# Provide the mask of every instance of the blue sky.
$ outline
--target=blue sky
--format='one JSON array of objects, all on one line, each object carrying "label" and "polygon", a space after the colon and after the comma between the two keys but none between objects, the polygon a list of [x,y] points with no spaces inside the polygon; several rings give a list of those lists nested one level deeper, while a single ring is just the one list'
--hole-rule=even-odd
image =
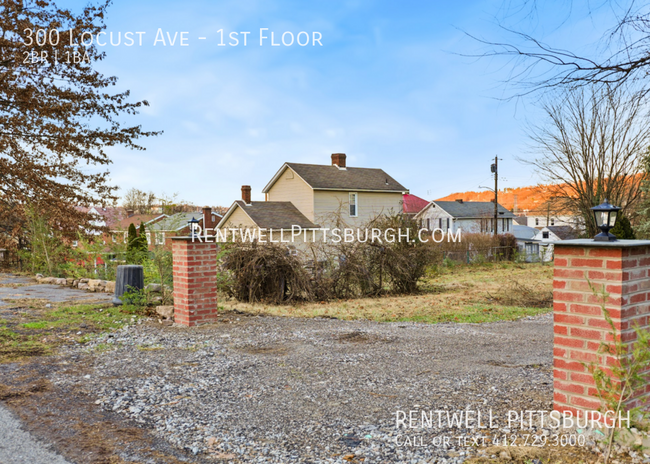
[{"label": "blue sky", "polygon": [[[540,116],[531,99],[504,101],[500,99],[517,91],[503,84],[513,69],[505,58],[475,59],[460,55],[480,52],[484,49],[462,31],[495,41],[506,37],[495,19],[511,13],[508,24],[578,51],[591,50],[609,12],[600,10],[591,16],[558,8],[565,2],[547,2],[533,18],[504,7],[504,0],[466,1],[375,1],[187,0],[182,2],[159,0],[115,0],[106,19],[108,32],[144,31],[143,46],[106,47],[107,59],[99,65],[102,73],[119,76],[118,89],[130,89],[134,99],[147,99],[151,106],[126,122],[142,124],[146,130],[164,130],[163,135],[143,140],[147,150],[141,153],[119,148],[112,149],[111,181],[125,191],[132,187],[179,197],[199,205],[229,205],[239,197],[241,184],[252,185],[253,199],[262,200],[261,190],[284,161],[329,164],[331,152],[346,152],[349,166],[380,167],[416,194],[431,200],[457,191],[476,190],[479,185],[491,185],[490,165],[495,155],[501,157],[501,187],[531,186],[539,180],[531,169],[514,159],[527,153],[526,122],[537,122]],[[321,33],[323,46],[270,46],[270,39],[259,45],[260,27],[274,32],[277,43],[283,31]],[[171,34],[187,31],[188,46],[153,44],[158,28]],[[221,28],[224,33],[250,31],[246,46],[219,46]],[[84,3],[68,0],[59,3],[77,10]]]}]

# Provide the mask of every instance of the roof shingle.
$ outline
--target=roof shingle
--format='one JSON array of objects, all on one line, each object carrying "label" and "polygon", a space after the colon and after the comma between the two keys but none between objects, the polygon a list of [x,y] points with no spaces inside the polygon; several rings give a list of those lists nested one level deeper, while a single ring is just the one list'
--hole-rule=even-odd
[{"label": "roof shingle", "polygon": [[249,205],[239,200],[234,203],[241,207],[258,227],[264,229],[291,229],[293,225],[298,226],[304,229],[319,228],[301,213],[291,202],[261,201],[253,201]]},{"label": "roof shingle", "polygon": [[[348,167],[343,169],[330,165],[319,165],[295,163],[284,163],[290,168],[308,184],[313,189],[319,190],[374,191],[399,192],[407,192],[406,188],[386,173],[381,169]],[[263,193],[267,193],[277,176],[264,188]],[[284,169],[282,168],[279,173]]]},{"label": "roof shingle", "polygon": [[[440,201],[434,201],[433,203],[455,218],[494,218],[494,202],[476,202]],[[499,204],[497,209],[499,218],[514,218],[515,215]]]}]

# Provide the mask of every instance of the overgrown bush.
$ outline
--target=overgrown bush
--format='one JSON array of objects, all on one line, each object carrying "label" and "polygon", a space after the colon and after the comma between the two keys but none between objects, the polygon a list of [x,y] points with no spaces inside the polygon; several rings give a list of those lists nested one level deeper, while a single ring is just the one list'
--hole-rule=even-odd
[{"label": "overgrown bush", "polygon": [[291,256],[286,246],[270,243],[261,244],[254,242],[235,242],[224,245],[224,251],[221,257],[223,270],[229,275],[220,280],[221,288],[239,300],[253,303],[255,302],[278,303],[305,300],[311,300],[313,296],[309,276],[301,261],[296,256]]},{"label": "overgrown bush", "polygon": [[164,305],[173,303],[173,256],[171,251],[163,246],[155,245],[145,256],[142,262],[144,273],[144,281],[145,285],[152,284],[160,284],[161,288],[160,295],[161,299],[160,303]]},{"label": "overgrown bush", "polygon": [[143,264],[149,257],[148,243],[146,235],[146,231],[144,223],[140,223],[139,232],[135,225],[131,223],[128,228],[127,236],[126,255],[126,264]]},{"label": "overgrown bush", "polygon": [[32,273],[43,273],[49,276],[64,277],[67,269],[71,263],[80,258],[78,254],[69,244],[70,240],[65,237],[60,231],[53,227],[50,220],[47,216],[37,212],[36,207],[27,207],[26,212],[27,221],[24,240],[25,246],[17,252],[24,268]]},{"label": "overgrown bush", "polygon": [[378,295],[386,292],[399,293],[412,293],[417,291],[417,283],[426,273],[432,262],[432,248],[419,241],[415,222],[400,215],[378,217],[366,226],[383,231],[401,229],[404,233],[408,228],[410,240],[381,241],[325,242],[318,241],[307,245],[308,251],[303,250],[299,257],[291,255],[286,245],[267,243],[230,243],[224,246],[220,259],[223,272],[219,277],[220,288],[241,301],[254,302],[262,301],[276,303],[303,300],[328,300],[334,298],[352,298]]},{"label": "overgrown bush", "polygon": [[435,254],[429,246],[419,240],[417,223],[411,219],[401,215],[382,216],[374,222],[373,226],[382,230],[395,229],[408,230],[411,240],[399,240],[381,247],[380,261],[387,274],[388,280],[391,290],[395,293],[413,293],[417,291],[417,282],[425,275],[427,267],[431,265]]}]

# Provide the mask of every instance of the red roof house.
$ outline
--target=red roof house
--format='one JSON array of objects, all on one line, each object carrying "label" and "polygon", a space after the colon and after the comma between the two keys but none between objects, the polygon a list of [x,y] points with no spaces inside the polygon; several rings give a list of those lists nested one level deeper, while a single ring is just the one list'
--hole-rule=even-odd
[{"label": "red roof house", "polygon": [[409,215],[414,215],[421,211],[425,207],[431,202],[412,194],[403,194],[403,213]]}]

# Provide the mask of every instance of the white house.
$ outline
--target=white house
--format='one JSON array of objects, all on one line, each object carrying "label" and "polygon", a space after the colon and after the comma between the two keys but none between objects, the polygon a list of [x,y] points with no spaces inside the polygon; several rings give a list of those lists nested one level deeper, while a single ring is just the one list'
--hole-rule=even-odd
[{"label": "white house", "polygon": [[568,240],[576,238],[575,230],[569,226],[548,226],[543,228],[535,235],[534,239],[538,241],[540,245],[540,254],[545,262],[553,260],[554,246],[555,241]]},{"label": "white house", "polygon": [[[455,233],[460,229],[465,233],[494,233],[494,202],[466,202],[459,199],[454,201],[432,201],[414,217],[419,221],[421,227],[430,230],[439,229]],[[514,214],[501,205],[497,205],[497,233],[512,233]]]},{"label": "white house", "polygon": [[521,256],[523,256],[526,262],[536,262],[541,259],[540,250],[540,240],[535,239],[539,231],[538,229],[514,223],[512,232],[516,239],[518,251]]}]

